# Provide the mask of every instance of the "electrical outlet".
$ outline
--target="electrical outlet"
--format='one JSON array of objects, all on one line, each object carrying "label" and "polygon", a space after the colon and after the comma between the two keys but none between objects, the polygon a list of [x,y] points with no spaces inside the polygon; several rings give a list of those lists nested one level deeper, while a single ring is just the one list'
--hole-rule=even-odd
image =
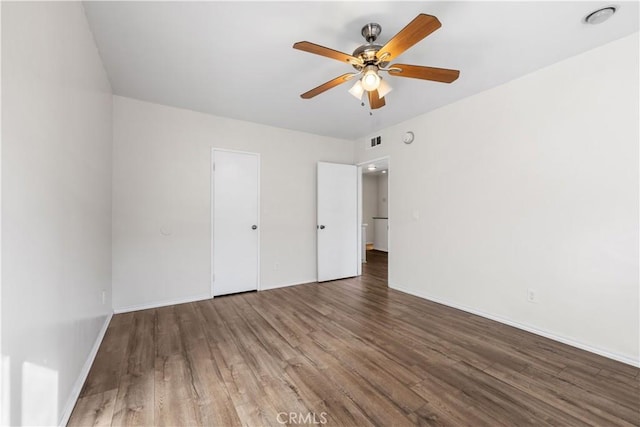
[{"label": "electrical outlet", "polygon": [[102,290],[101,295],[101,301],[103,305],[106,303],[106,291],[104,290]]},{"label": "electrical outlet", "polygon": [[537,303],[538,301],[537,295],[537,291],[533,289],[529,288],[527,291],[527,301],[533,303]]},{"label": "electrical outlet", "polygon": [[274,271],[278,271],[279,269],[279,263],[275,262],[277,263],[274,263],[273,271],[274,269]]}]

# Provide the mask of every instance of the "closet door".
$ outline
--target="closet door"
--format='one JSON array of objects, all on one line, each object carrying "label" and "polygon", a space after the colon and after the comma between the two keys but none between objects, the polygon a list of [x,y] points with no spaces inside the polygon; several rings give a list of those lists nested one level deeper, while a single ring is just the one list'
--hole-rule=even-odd
[{"label": "closet door", "polygon": [[259,172],[260,154],[213,150],[213,190],[212,194],[213,226],[213,272],[212,283],[214,296],[243,292],[258,289],[259,267]]},{"label": "closet door", "polygon": [[327,281],[358,275],[358,247],[357,166],[351,165],[319,162],[317,166],[317,257],[318,281]]}]

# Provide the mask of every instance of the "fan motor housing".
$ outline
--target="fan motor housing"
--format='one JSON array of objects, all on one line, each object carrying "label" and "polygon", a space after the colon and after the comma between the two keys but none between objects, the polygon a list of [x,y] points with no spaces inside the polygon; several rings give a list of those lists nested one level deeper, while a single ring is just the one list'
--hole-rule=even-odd
[{"label": "fan motor housing", "polygon": [[[371,43],[367,43],[360,46],[354,50],[352,56],[362,59],[365,66],[375,63],[377,59],[376,53],[384,46],[377,44]],[[389,62],[381,62],[377,65],[384,68]],[[355,69],[359,70],[364,67],[360,65],[352,65]]]}]

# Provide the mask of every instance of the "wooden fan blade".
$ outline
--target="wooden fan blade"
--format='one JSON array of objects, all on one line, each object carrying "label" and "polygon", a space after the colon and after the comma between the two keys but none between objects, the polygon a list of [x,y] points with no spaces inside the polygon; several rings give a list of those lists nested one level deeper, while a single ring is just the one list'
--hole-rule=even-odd
[{"label": "wooden fan blade", "polygon": [[440,22],[435,16],[424,14],[420,14],[406,26],[380,49],[377,54],[378,58],[386,62],[390,61],[398,56],[424,38],[442,26]]},{"label": "wooden fan blade", "polygon": [[323,56],[343,62],[346,62],[352,64],[361,64],[361,61],[353,56],[348,54],[306,41],[302,41],[300,42],[294,43],[293,48],[307,52]]},{"label": "wooden fan blade", "polygon": [[378,109],[386,105],[384,98],[380,98],[379,95],[378,90],[368,91],[368,96],[369,102],[371,109]]},{"label": "wooden fan blade", "polygon": [[434,81],[446,83],[450,83],[454,81],[459,77],[460,71],[456,70],[432,67],[421,66],[402,64],[394,64],[389,67],[389,74],[394,76],[414,78]]},{"label": "wooden fan blade", "polygon": [[356,74],[352,73],[347,73],[333,79],[309,91],[302,94],[301,97],[304,99],[309,99],[314,97],[322,93],[351,79]]}]

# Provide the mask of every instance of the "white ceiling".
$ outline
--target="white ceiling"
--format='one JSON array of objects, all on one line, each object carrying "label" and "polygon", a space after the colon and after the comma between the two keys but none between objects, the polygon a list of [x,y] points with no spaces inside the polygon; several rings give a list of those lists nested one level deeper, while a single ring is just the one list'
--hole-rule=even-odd
[{"label": "white ceiling", "polygon": [[[581,21],[590,12],[611,3],[602,2],[263,2],[96,2],[85,2],[86,12],[115,94],[222,116],[323,135],[351,139],[357,138],[506,82],[566,58],[638,31],[638,2],[617,2],[620,10],[608,21],[599,25],[586,25]],[[387,81],[395,88],[386,98],[387,105],[372,114],[348,93],[349,82],[309,100],[300,99],[300,94],[341,74],[352,71],[351,67],[334,60],[292,49],[293,42],[306,40],[348,53],[364,42],[360,34],[361,27],[368,22],[381,23],[382,33],[378,41],[383,44],[420,13],[436,15],[442,23],[442,27],[399,57],[397,62],[462,70],[460,78],[451,85],[390,76]]]}]

